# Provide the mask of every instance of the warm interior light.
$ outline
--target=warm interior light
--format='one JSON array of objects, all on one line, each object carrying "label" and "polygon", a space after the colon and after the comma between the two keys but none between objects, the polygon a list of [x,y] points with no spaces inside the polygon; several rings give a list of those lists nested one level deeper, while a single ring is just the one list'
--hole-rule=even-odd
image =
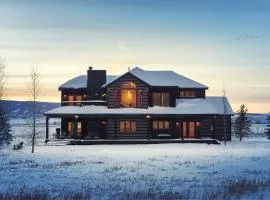
[{"label": "warm interior light", "polygon": [[121,86],[121,106],[126,107],[134,107],[136,103],[136,87],[135,83],[131,82],[124,82]]},{"label": "warm interior light", "polygon": [[152,117],[150,115],[146,115],[146,119],[150,119]]},{"label": "warm interior light", "polygon": [[128,98],[131,99],[132,99],[132,95],[130,90],[128,90],[127,95]]},{"label": "warm interior light", "polygon": [[200,122],[196,122],[196,126],[200,126]]}]

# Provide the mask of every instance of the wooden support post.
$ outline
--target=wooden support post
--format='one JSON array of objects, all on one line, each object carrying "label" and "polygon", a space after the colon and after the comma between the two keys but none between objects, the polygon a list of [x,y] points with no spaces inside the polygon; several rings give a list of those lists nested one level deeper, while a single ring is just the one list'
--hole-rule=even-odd
[{"label": "wooden support post", "polygon": [[212,126],[213,126],[213,139],[216,139],[216,115],[214,115]]},{"label": "wooden support post", "polygon": [[49,140],[49,117],[46,117],[46,137],[45,142],[46,144]]},{"label": "wooden support post", "polygon": [[75,114],[74,123],[74,133],[73,134],[74,138],[77,138],[77,131],[78,125],[77,124],[78,120],[78,116],[76,115]]},{"label": "wooden support post", "polygon": [[[182,141],[184,141],[184,133],[183,130],[184,130],[183,126],[184,126],[184,122],[183,121],[180,123],[180,129],[181,129],[181,139],[182,139]],[[187,125],[185,124],[186,127]],[[187,123],[185,122],[185,123]],[[185,134],[187,134],[185,133]]]}]

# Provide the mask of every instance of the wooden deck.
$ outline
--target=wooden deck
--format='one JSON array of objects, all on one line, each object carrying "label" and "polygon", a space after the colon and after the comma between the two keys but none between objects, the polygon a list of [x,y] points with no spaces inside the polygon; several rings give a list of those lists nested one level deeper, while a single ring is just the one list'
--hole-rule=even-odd
[{"label": "wooden deck", "polygon": [[84,140],[75,139],[65,140],[59,140],[55,139],[48,142],[48,145],[53,145],[53,144],[57,145],[58,142],[63,144],[63,142],[67,145],[110,145],[119,144],[123,145],[130,144],[161,144],[180,143],[184,143],[211,144],[220,144],[219,140],[207,138],[208,139],[183,139],[185,140],[177,139],[132,139],[126,140],[128,139],[108,140],[109,139],[104,140],[100,139]]}]

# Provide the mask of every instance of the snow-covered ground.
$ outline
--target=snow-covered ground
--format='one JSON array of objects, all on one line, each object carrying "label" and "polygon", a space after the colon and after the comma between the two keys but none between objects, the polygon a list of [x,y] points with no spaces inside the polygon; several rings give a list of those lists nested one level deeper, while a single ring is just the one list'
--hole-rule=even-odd
[{"label": "snow-covered ground", "polygon": [[233,197],[270,199],[270,179],[270,141],[265,139],[260,141],[229,142],[226,147],[222,145],[192,144],[170,144],[148,145],[110,145],[88,146],[47,146],[41,143],[36,148],[36,154],[31,154],[28,146],[21,151],[15,151],[8,149],[0,151],[1,160],[0,165],[0,191],[6,191],[11,189],[19,189],[24,186],[31,190],[37,188],[50,191],[53,195],[66,188],[72,191],[90,191],[91,197],[97,199],[124,199],[130,195],[145,197],[148,195],[169,194],[180,197],[200,199],[206,197],[212,198],[216,195],[229,195]]},{"label": "snow-covered ground", "polygon": [[[16,191],[26,188],[30,191],[35,190],[41,190],[58,199],[67,199],[59,194],[67,191],[84,194],[80,198],[84,197],[94,199],[231,199],[239,198],[246,199],[270,199],[270,141],[263,137],[252,137],[240,142],[235,139],[226,146],[222,145],[192,144],[166,144],[144,145],[104,145],[82,146],[45,146],[43,138],[39,138],[35,154],[30,154],[30,146],[26,146],[20,151],[15,151],[10,147],[0,150],[0,194],[11,190]],[[17,129],[18,133],[24,129]]]}]

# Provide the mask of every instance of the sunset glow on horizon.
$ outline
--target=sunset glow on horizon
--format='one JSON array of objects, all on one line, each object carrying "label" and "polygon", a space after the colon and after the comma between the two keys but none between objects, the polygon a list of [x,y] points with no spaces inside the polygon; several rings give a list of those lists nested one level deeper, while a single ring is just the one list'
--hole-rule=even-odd
[{"label": "sunset glow on horizon", "polygon": [[222,96],[223,86],[234,111],[238,110],[241,104],[245,104],[250,112],[270,112],[270,18],[270,2],[263,0],[253,2],[241,0],[237,1],[216,1],[212,0],[204,1],[158,1],[141,0],[135,1],[94,1],[62,1],[4,0],[0,2],[0,17],[5,20],[0,20],[0,58],[4,60],[8,77],[6,95],[5,99],[22,100],[29,100],[26,87],[29,74],[32,66],[36,66],[42,77],[42,96],[39,100],[46,101],[60,102],[59,86],[73,77],[80,75],[86,75],[88,67],[92,66],[96,69],[106,69],[109,75],[120,75],[126,72],[131,68],[138,66],[146,70],[171,70],[208,86],[207,95],[212,96]]}]

